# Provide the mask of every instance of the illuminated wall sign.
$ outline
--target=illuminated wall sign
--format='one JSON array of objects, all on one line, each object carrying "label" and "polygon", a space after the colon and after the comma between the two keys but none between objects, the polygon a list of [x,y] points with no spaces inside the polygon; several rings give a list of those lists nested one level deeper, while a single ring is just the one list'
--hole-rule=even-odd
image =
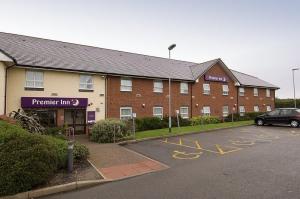
[{"label": "illuminated wall sign", "polygon": [[228,81],[227,77],[223,76],[224,77],[220,76],[206,75],[204,77],[206,81],[212,81],[223,82],[227,82]]},{"label": "illuminated wall sign", "polygon": [[39,97],[21,97],[21,107],[24,108],[83,108],[87,107],[88,103],[88,98],[57,98]]}]

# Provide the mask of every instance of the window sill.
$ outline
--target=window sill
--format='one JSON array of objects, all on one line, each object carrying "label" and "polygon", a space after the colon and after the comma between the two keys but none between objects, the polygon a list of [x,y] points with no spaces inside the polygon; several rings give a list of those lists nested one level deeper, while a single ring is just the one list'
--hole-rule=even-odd
[{"label": "window sill", "polygon": [[182,95],[188,95],[190,93],[179,93]]},{"label": "window sill", "polygon": [[94,92],[94,90],[84,89],[79,89],[79,92]]},{"label": "window sill", "polygon": [[128,91],[130,90],[120,90],[120,92],[132,92],[132,90]]},{"label": "window sill", "polygon": [[27,91],[44,91],[44,88],[40,88],[28,87],[23,88]]}]

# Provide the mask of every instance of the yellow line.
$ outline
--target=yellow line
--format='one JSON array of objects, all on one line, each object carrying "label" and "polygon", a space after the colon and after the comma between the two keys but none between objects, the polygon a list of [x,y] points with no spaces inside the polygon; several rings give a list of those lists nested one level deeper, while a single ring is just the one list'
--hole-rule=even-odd
[{"label": "yellow line", "polygon": [[200,149],[196,147],[185,145],[183,144],[181,145],[177,143],[168,142],[164,142],[167,144],[176,145],[176,146],[180,146],[188,148],[197,149],[197,150],[201,150],[213,153],[219,154],[219,152],[210,150],[208,149],[202,149],[204,148]]},{"label": "yellow line", "polygon": [[219,145],[215,145],[218,150],[219,151],[221,155],[225,154],[223,150],[221,149]]},{"label": "yellow line", "polygon": [[182,145],[182,140],[183,139],[179,138],[179,145]]},{"label": "yellow line", "polygon": [[195,143],[198,149],[202,149],[202,148],[197,140],[196,142],[195,140]]}]

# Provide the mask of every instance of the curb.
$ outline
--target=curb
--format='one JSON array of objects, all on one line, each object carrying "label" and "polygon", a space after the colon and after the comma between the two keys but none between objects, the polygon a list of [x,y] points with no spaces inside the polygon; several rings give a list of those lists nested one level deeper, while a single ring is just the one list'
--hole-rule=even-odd
[{"label": "curb", "polygon": [[212,129],[204,131],[196,132],[191,132],[184,134],[167,135],[161,136],[152,137],[139,139],[137,140],[133,140],[123,141],[116,144],[123,146],[129,144],[133,144],[137,143],[142,142],[153,140],[161,139],[164,138],[177,137],[182,136],[195,134],[202,133],[207,133],[207,132],[223,130],[228,129],[241,128],[239,127],[251,126],[255,124],[245,124],[247,125],[240,126],[228,127]]},{"label": "curb", "polygon": [[19,193],[15,195],[0,197],[0,199],[27,199],[36,198],[49,195],[65,192],[69,191],[76,190],[87,187],[89,187],[101,184],[108,182],[112,181],[111,180],[103,179],[101,180],[97,180],[79,181],[70,183],[48,187],[30,191]]}]

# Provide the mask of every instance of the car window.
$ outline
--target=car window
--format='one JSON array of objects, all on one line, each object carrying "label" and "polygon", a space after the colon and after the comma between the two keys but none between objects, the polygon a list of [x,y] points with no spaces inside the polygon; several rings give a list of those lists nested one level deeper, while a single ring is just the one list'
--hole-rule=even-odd
[{"label": "car window", "polygon": [[300,113],[300,109],[297,109],[296,112]]},{"label": "car window", "polygon": [[268,115],[271,116],[279,115],[280,111],[281,110],[275,110],[270,112],[269,111]]},{"label": "car window", "polygon": [[294,111],[287,109],[283,109],[282,111],[281,109],[280,115],[287,116],[288,115],[292,115],[292,112]]}]

